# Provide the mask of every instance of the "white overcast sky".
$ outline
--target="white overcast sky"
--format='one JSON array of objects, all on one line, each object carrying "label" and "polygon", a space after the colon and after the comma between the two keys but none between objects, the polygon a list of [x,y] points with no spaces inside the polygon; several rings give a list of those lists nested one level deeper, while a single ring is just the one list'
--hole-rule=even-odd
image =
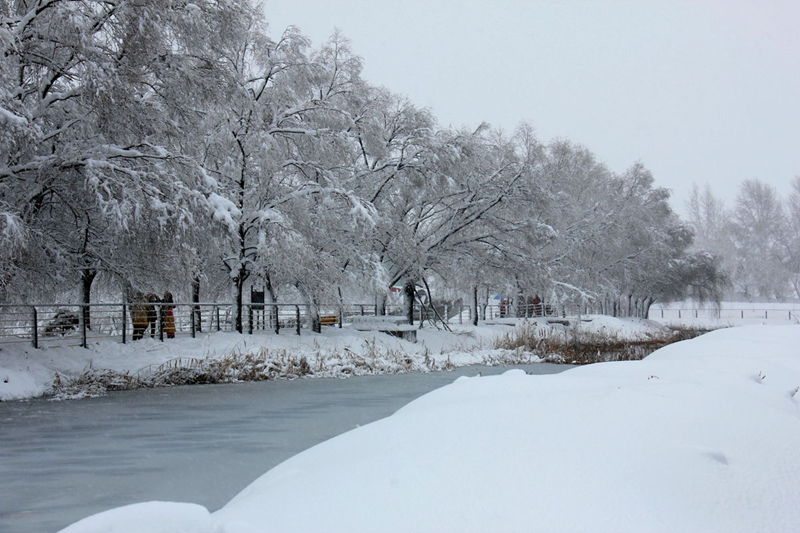
[{"label": "white overcast sky", "polygon": [[800,175],[800,0],[494,0],[265,0],[266,15],[273,37],[290,24],[299,27],[318,47],[337,28],[350,39],[354,52],[364,59],[364,79],[409,97],[417,105],[430,108],[442,125],[476,127],[482,120],[511,132],[520,121],[531,121],[542,140],[564,137],[588,147],[613,170],[620,172],[639,159],[653,172],[658,185],[673,189],[674,207],[682,212],[693,182],[708,184],[731,205],[740,181],[754,177],[773,184],[783,195],[793,176]]}]

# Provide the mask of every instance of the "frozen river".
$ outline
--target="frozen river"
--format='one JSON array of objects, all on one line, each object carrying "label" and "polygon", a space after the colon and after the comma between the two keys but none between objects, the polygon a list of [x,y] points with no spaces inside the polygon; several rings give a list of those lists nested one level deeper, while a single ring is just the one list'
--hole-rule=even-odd
[{"label": "frozen river", "polygon": [[[215,511],[261,474],[299,452],[343,432],[384,417],[420,395],[447,384],[460,375],[501,373],[510,367],[467,367],[448,372],[424,374],[372,376],[343,379],[311,379],[218,385],[190,386],[113,393],[101,398],[61,402],[35,401],[0,403],[0,533],[51,533],[81,518],[112,507],[149,500],[194,502]],[[569,368],[563,365],[537,364],[516,366],[535,374],[554,373]]]}]

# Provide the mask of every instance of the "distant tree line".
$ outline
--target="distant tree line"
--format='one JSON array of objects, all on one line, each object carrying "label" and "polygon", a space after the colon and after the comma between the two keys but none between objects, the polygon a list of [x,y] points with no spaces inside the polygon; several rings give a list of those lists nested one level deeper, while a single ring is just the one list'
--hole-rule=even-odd
[{"label": "distant tree line", "polygon": [[430,112],[361,78],[361,61],[338,33],[318,49],[291,26],[276,39],[269,37],[260,7],[246,0],[176,2],[160,0],[21,0],[0,2],[0,301],[48,298],[70,291],[87,303],[94,295],[173,291],[178,299],[227,297],[236,305],[235,326],[241,328],[241,305],[253,285],[265,290],[267,299],[301,298],[314,309],[321,303],[374,297],[383,302],[390,286],[403,286],[410,306],[417,286],[431,286],[444,293],[478,295],[479,289],[601,305],[611,312],[645,315],[652,301],[685,297],[714,298],[722,282],[713,255],[691,252],[692,232],[670,208],[668,191],[655,187],[649,171],[638,163],[619,175],[610,171],[587,149],[565,140],[542,143],[526,123],[509,135],[483,124],[473,131],[439,127]]},{"label": "distant tree line", "polygon": [[729,298],[780,300],[789,298],[800,299],[800,175],[791,182],[791,190],[785,198],[781,198],[774,187],[756,179],[746,180],[741,184],[734,205],[729,208],[706,186],[702,190],[695,186],[689,200],[689,221],[696,236],[694,246],[695,250],[704,250],[718,258],[721,272],[728,281],[725,290]]}]

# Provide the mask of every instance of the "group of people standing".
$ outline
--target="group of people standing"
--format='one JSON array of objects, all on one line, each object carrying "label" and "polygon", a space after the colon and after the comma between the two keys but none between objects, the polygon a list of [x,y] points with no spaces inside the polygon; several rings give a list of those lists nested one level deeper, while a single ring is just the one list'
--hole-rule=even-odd
[{"label": "group of people standing", "polygon": [[545,305],[542,299],[537,294],[532,297],[530,296],[525,297],[521,295],[516,299],[516,306],[514,299],[506,297],[501,299],[499,306],[499,311],[500,317],[509,317],[514,313],[519,317],[536,317],[543,316],[551,312],[551,305]]},{"label": "group of people standing", "polygon": [[155,337],[159,327],[164,334],[167,338],[175,338],[176,326],[174,312],[175,307],[172,292],[165,292],[162,298],[153,293],[143,294],[137,291],[133,298],[134,303],[131,307],[131,315],[133,327],[133,340],[142,339],[149,327],[151,339]]}]

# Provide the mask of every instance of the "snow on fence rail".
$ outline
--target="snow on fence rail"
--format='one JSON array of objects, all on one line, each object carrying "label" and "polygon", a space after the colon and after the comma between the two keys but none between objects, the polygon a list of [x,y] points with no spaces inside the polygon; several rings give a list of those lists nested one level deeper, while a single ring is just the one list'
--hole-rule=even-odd
[{"label": "snow on fence rail", "polygon": [[[19,343],[30,343],[36,348],[44,344],[66,344],[86,347],[91,340],[115,338],[124,344],[146,336],[163,340],[178,336],[194,336],[203,332],[234,331],[234,305],[229,303],[147,303],[43,304],[0,304],[0,344]],[[242,308],[242,332],[251,334],[258,331],[273,331],[277,334],[286,329],[299,335],[309,320],[308,304],[284,303],[243,303]],[[377,315],[377,306],[373,304],[348,304],[344,305],[323,305],[318,307],[322,324],[341,327],[352,316]],[[415,306],[414,315],[420,322],[437,317],[449,323],[454,320],[460,323],[468,321],[472,313],[470,305],[445,305],[434,311],[431,307]],[[386,305],[386,314],[402,314],[402,306]]]}]

